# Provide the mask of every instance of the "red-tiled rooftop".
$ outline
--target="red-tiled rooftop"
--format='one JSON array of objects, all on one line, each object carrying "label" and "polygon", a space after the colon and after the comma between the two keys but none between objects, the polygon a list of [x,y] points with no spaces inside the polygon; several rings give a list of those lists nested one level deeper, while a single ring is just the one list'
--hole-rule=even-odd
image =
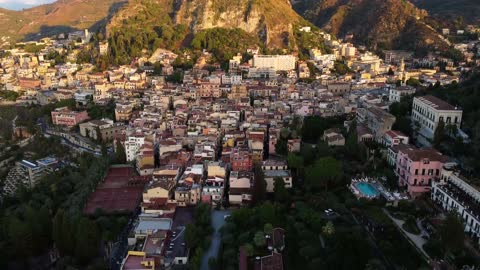
[{"label": "red-tiled rooftop", "polygon": [[108,213],[119,212],[133,212],[141,200],[142,193],[144,186],[148,181],[148,177],[142,177],[135,175],[133,167],[126,167],[114,167],[110,168],[105,178],[98,186],[95,192],[92,193],[84,209],[84,213],[89,214],[93,214],[98,208]]},{"label": "red-tiled rooftop", "polygon": [[448,161],[448,157],[443,155],[439,152],[436,150],[432,148],[420,149],[416,149],[412,147],[410,147],[405,149],[399,150],[403,153],[407,155],[413,161],[420,161],[424,159],[428,159],[431,161],[447,162]]}]

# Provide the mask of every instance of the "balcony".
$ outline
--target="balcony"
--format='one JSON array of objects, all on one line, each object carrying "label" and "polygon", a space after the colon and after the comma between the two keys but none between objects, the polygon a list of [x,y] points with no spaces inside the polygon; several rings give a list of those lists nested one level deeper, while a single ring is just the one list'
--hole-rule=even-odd
[{"label": "balcony", "polygon": [[447,183],[447,184],[439,187],[439,188],[463,206],[468,213],[477,219],[480,220],[480,203],[474,199],[457,186],[450,183]]}]

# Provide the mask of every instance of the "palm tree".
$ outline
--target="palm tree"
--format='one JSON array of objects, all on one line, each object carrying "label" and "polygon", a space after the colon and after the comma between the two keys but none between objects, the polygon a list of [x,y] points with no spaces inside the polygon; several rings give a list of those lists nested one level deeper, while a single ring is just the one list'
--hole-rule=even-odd
[{"label": "palm tree", "polygon": [[333,235],[335,233],[335,229],[334,224],[330,221],[328,221],[322,228],[323,235],[324,234],[328,236]]}]

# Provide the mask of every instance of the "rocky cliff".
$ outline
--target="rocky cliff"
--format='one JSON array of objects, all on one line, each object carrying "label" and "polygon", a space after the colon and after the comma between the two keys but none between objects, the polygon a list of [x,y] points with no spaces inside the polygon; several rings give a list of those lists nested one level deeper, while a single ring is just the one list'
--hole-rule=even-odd
[{"label": "rocky cliff", "polygon": [[[159,23],[170,23],[174,25],[185,25],[194,34],[202,30],[214,28],[229,28],[227,29],[239,28],[251,34],[257,35],[264,43],[270,47],[287,47],[293,36],[293,26],[304,20],[292,9],[290,3],[286,0],[174,0],[131,0],[122,10],[115,15],[108,27],[109,34],[116,30],[121,30],[125,25],[126,19],[138,18],[139,23],[142,19],[146,19],[150,21],[150,25],[141,24],[148,27],[160,27]],[[154,10],[155,14],[151,14],[156,18],[163,17],[161,21],[153,18],[149,19],[143,13],[148,5],[148,12]]]}]

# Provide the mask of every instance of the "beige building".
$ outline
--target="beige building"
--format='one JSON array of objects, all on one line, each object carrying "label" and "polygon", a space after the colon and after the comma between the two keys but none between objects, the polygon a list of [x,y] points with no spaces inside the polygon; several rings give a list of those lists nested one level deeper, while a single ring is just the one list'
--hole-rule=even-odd
[{"label": "beige building", "polygon": [[175,189],[175,194],[174,196],[178,206],[188,206],[195,205],[199,203],[201,199],[201,186],[198,184],[194,184],[190,187],[180,186]]},{"label": "beige building", "polygon": [[[104,142],[112,141],[114,139],[115,135],[120,134],[125,130],[125,126],[121,123],[115,123],[109,119],[104,119],[100,120],[94,120],[84,123],[79,124],[80,134],[85,137],[88,137],[94,140],[98,140],[100,138]],[[99,137],[99,133],[100,131],[100,135]]]},{"label": "beige building", "polygon": [[330,129],[324,130],[323,139],[329,146],[344,146],[345,144],[345,139],[343,135],[341,133],[339,129],[334,128]]},{"label": "beige building", "polygon": [[229,184],[230,184],[229,195],[229,203],[233,205],[241,205],[249,203],[252,199],[252,189],[254,182],[253,172],[247,171],[232,171],[230,175]]},{"label": "beige building", "polygon": [[228,98],[231,99],[239,99],[248,97],[248,91],[246,86],[244,85],[233,85],[229,94],[228,93]]},{"label": "beige building", "polygon": [[257,68],[271,68],[276,71],[285,71],[294,70],[295,68],[296,59],[295,56],[291,55],[254,55],[253,60],[253,66]]},{"label": "beige building", "polygon": [[381,142],[383,141],[384,134],[388,131],[392,129],[392,127],[396,120],[396,117],[389,113],[375,106],[372,106],[368,108],[357,108],[357,122],[370,130],[374,136],[376,141]]}]

